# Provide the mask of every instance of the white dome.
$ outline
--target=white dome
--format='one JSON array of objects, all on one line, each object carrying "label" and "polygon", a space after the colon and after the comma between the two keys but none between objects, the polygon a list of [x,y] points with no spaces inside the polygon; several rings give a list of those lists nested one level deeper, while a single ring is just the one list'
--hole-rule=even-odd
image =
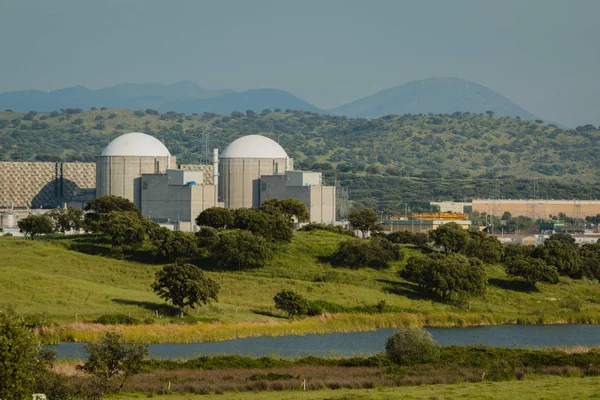
[{"label": "white dome", "polygon": [[162,142],[152,136],[142,133],[134,132],[119,136],[108,144],[101,153],[101,156],[143,156],[162,157],[171,155],[169,151]]},{"label": "white dome", "polygon": [[225,149],[220,156],[220,158],[257,158],[280,159],[288,158],[287,153],[278,143],[271,139],[260,135],[248,135],[237,139],[230,143]]}]

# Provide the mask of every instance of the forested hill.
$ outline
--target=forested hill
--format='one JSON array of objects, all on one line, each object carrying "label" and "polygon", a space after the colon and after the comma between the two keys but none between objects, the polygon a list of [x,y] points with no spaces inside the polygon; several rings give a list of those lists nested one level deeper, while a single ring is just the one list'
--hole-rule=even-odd
[{"label": "forested hill", "polygon": [[387,116],[376,119],[351,119],[300,111],[266,110],[259,114],[252,112],[221,116],[211,113],[186,115],[173,112],[161,113],[154,110],[138,111],[111,109],[95,109],[88,111],[67,109],[61,112],[43,113],[0,112],[0,160],[93,161],[109,141],[123,133],[138,131],[149,133],[163,141],[180,162],[193,163],[200,161],[202,133],[210,132],[210,146],[222,149],[235,138],[249,134],[263,134],[277,140],[295,160],[296,169],[322,170],[330,183],[336,178],[349,188],[351,200],[391,213],[403,213],[405,201],[418,210],[417,203],[437,199],[457,200],[479,197],[526,198],[532,195],[533,180],[537,180],[537,196],[545,198],[600,198],[600,188],[597,184],[600,168],[597,158],[599,147],[600,131],[590,125],[567,131],[537,122],[483,114],[457,113],[450,115],[419,115]]}]

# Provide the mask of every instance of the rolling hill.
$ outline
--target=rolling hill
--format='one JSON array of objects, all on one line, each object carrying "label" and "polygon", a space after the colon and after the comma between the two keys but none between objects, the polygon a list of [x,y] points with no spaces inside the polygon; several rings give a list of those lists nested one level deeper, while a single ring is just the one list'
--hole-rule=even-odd
[{"label": "rolling hill", "polygon": [[161,111],[177,110],[177,112],[192,113],[199,113],[210,112],[225,115],[231,114],[233,111],[244,112],[251,110],[257,112],[261,112],[265,109],[286,109],[308,111],[318,113],[322,113],[323,111],[303,100],[286,91],[276,89],[264,88],[231,93],[216,97],[169,102],[160,107]]},{"label": "rolling hill", "polygon": [[391,114],[425,114],[429,113],[438,114],[451,114],[455,112],[461,112],[484,113],[490,109],[500,116],[518,117],[529,120],[540,119],[491,89],[464,79],[454,78],[431,78],[423,80],[411,82],[380,91],[374,94],[329,110],[332,114],[352,117],[375,118]]},{"label": "rolling hill", "polygon": [[180,163],[198,163],[202,153],[202,132],[211,132],[209,148],[223,148],[235,138],[249,134],[261,134],[276,139],[294,159],[296,169],[323,171],[326,183],[333,184],[335,178],[349,189],[350,199],[359,205],[365,205],[392,214],[403,214],[406,202],[414,212],[431,200],[460,200],[474,198],[530,198],[535,179],[538,198],[569,199],[600,198],[600,188],[597,184],[600,170],[597,160],[600,130],[590,125],[567,130],[538,122],[469,113],[426,115],[387,116],[376,119],[349,118],[301,111],[277,111],[231,115],[146,112],[114,109],[101,109],[86,111],[72,109],[50,113],[32,113],[0,112],[0,161],[82,161],[93,162],[110,140],[123,133],[134,131],[145,132],[161,139]]},{"label": "rolling hill", "polygon": [[218,96],[233,92],[229,90],[207,90],[190,81],[182,81],[168,85],[150,83],[146,84],[135,84],[125,83],[97,90],[91,90],[82,86],[77,86],[46,92],[35,90],[30,90],[0,93],[0,109],[11,109],[16,111],[27,112],[31,110],[46,111],[51,111],[69,108],[109,107],[114,108],[136,109],[159,108],[166,103],[172,101],[180,101]]}]

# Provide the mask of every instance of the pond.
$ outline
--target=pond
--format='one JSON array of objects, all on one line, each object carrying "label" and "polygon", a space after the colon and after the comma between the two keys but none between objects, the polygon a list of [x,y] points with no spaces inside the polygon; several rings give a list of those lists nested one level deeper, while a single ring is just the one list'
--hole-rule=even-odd
[{"label": "pond", "polygon": [[[233,354],[257,357],[270,355],[293,358],[310,355],[319,356],[334,356],[371,355],[383,350],[386,339],[398,329],[379,329],[375,331],[321,334],[299,336],[260,337],[238,339],[219,342],[188,343],[184,344],[166,343],[150,345],[150,357],[166,359],[188,359],[204,355],[228,355]],[[585,346],[600,346],[600,325],[566,324],[568,325],[513,325],[458,328],[426,328],[440,345],[483,345],[501,347],[547,347],[580,345]],[[72,343],[64,342],[47,348],[57,351],[59,358],[74,359],[85,358],[84,343]]]}]

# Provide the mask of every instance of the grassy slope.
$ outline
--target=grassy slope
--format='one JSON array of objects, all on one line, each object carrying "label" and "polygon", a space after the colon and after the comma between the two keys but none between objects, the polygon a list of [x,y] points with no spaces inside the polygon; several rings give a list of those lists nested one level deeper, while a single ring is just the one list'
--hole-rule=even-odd
[{"label": "grassy slope", "polygon": [[[527,322],[600,322],[600,294],[597,283],[562,278],[559,285],[540,285],[540,291],[531,293],[517,290],[499,266],[487,267],[491,283],[485,299],[473,299],[468,306],[459,307],[424,297],[410,284],[400,279],[397,274],[404,262],[399,262],[383,272],[371,269],[356,270],[332,266],[322,259],[345,237],[326,232],[295,233],[293,244],[279,246],[273,261],[265,268],[251,271],[209,271],[208,275],[221,284],[220,301],[193,314],[199,321],[219,321],[228,325],[217,324],[181,325],[149,328],[143,325],[123,328],[134,340],[155,342],[168,339],[172,341],[221,340],[234,337],[267,334],[278,335],[290,333],[361,330],[378,327],[427,324],[441,326]],[[18,311],[28,315],[45,315],[48,321],[70,326],[62,330],[62,337],[77,340],[97,338],[103,328],[73,325],[77,321],[90,321],[105,313],[125,313],[142,319],[154,317],[156,310],[164,314],[164,303],[149,289],[154,273],[161,266],[85,254],[69,250],[58,242],[27,241],[11,238],[1,238],[0,253],[4,256],[0,268],[0,306],[14,305]],[[313,300],[320,299],[348,306],[374,304],[380,300],[403,309],[407,313],[386,313],[379,315],[350,314],[310,318],[294,321],[281,318],[273,306],[272,297],[283,288],[290,288]],[[580,313],[565,307],[570,305],[569,297],[580,299],[583,305]],[[405,248],[406,255],[415,254],[420,250]],[[167,320],[161,319],[155,322],[164,324]]]},{"label": "grassy slope", "polygon": [[[376,400],[407,399],[504,399],[508,400],[517,399],[557,399],[555,400],[598,398],[598,379],[594,377],[580,378],[570,378],[551,376],[531,376],[524,380],[518,381],[467,383],[436,385],[427,385],[390,388],[324,390],[305,392],[300,391],[290,392],[260,392],[226,393],[219,395],[219,399],[226,400],[242,399],[255,400],[286,399],[290,400],[301,399],[339,399],[372,399]],[[152,395],[153,398],[163,400],[197,400],[207,398],[206,396],[187,394],[172,394],[163,396]],[[108,397],[115,400],[146,398],[147,394],[124,394]]]}]

